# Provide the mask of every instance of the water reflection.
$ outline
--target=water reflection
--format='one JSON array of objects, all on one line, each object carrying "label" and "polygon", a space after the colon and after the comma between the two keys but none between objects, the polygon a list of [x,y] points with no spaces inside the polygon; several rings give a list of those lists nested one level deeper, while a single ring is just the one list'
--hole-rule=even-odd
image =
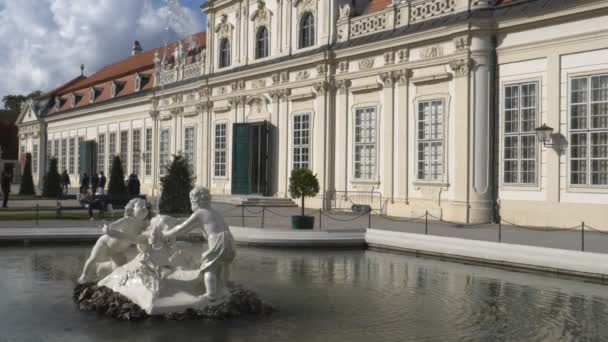
[{"label": "water reflection", "polygon": [[132,342],[180,340],[209,341],[472,341],[556,341],[601,340],[608,335],[608,293],[603,286],[411,257],[370,251],[295,250],[291,251],[241,248],[232,270],[236,281],[246,284],[278,308],[279,312],[269,318],[210,323],[152,320],[137,324],[121,323],[92,314],[79,312],[71,302],[71,292],[89,250],[88,246],[58,247],[0,248],[0,341],[100,341],[128,339]]}]

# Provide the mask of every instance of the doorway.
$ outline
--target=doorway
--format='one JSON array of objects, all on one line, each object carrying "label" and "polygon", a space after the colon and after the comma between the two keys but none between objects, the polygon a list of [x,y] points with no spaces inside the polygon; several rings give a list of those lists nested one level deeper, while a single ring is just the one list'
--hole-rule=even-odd
[{"label": "doorway", "polygon": [[273,127],[268,121],[254,123],[241,123],[233,125],[232,186],[232,194],[255,194],[265,196],[271,196],[270,180],[271,160],[272,150],[271,152],[272,143],[271,139]]}]

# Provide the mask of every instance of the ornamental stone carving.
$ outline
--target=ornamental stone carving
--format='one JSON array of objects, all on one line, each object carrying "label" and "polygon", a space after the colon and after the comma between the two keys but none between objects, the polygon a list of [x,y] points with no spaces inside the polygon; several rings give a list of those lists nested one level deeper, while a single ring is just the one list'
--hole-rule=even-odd
[{"label": "ornamental stone carving", "polygon": [[220,23],[216,26],[215,31],[221,39],[222,38],[230,38],[234,26],[227,22],[227,15],[223,14],[221,17]]},{"label": "ornamental stone carving", "polygon": [[374,63],[374,58],[372,57],[364,59],[363,59],[359,61],[359,69],[361,70],[370,69],[373,67]]},{"label": "ornamental stone carving", "polygon": [[470,71],[474,66],[474,60],[470,59],[459,59],[461,60],[457,60],[450,62],[450,67],[454,73],[455,77],[461,77],[468,76]]},{"label": "ornamental stone carving", "polygon": [[299,81],[308,79],[309,77],[310,79],[310,74],[308,70],[303,70],[305,71],[299,71],[296,75],[296,80],[300,80]]},{"label": "ornamental stone carving", "polygon": [[411,69],[402,69],[404,70],[397,71],[393,71],[394,77],[394,79],[398,81],[399,85],[406,85],[411,77],[412,77],[413,73]]},{"label": "ornamental stone carving", "polygon": [[406,49],[399,50],[397,54],[399,63],[403,63],[409,61],[409,49],[406,48]]},{"label": "ornamental stone carving", "polygon": [[302,14],[309,11],[314,12],[316,11],[317,5],[317,1],[319,0],[294,0],[293,5],[294,7],[298,8],[300,14]]},{"label": "ornamental stone carving", "polygon": [[347,89],[351,86],[351,82],[350,80],[346,80],[342,79],[340,80],[336,80],[336,83],[335,81],[336,88],[340,94],[344,94],[349,90]]},{"label": "ornamental stone carving", "polygon": [[343,73],[348,72],[349,68],[349,62],[347,61],[340,61],[338,65],[338,69],[339,73]]},{"label": "ornamental stone carving", "polygon": [[271,21],[272,12],[267,8],[264,0],[258,0],[257,5],[257,9],[253,13],[250,18],[254,23],[256,29],[261,26],[268,26]]},{"label": "ornamental stone carving", "polygon": [[327,71],[327,65],[323,64],[321,64],[316,67],[317,75],[317,77],[320,77],[325,76],[325,75]]},{"label": "ornamental stone carving", "polygon": [[209,101],[205,101],[205,102],[198,103],[195,108],[196,108],[196,112],[201,113],[207,112],[212,110],[213,108],[213,102]]},{"label": "ornamental stone carving", "polygon": [[323,82],[318,82],[314,84],[313,83],[313,88],[318,95],[325,95],[329,88],[329,83],[325,81],[321,81]]},{"label": "ornamental stone carving", "polygon": [[281,73],[281,82],[285,83],[289,82],[289,73],[286,71],[282,72]]},{"label": "ornamental stone carving", "polygon": [[199,92],[199,98],[205,98],[210,96],[211,94],[210,88],[206,87],[203,87]]},{"label": "ornamental stone carving", "polygon": [[282,99],[282,100],[286,100],[289,95],[291,94],[291,90],[289,89],[278,89],[274,90],[270,90],[269,94],[273,103],[275,103]]},{"label": "ornamental stone carving", "polygon": [[266,86],[266,80],[264,79],[259,79],[257,80],[253,80],[252,83],[252,87],[256,89],[263,88]]},{"label": "ornamental stone carving", "polygon": [[342,4],[340,6],[340,11],[339,19],[343,20],[351,17],[351,7],[349,3],[342,0]]},{"label": "ornamental stone carving", "polygon": [[469,49],[470,45],[470,40],[469,36],[462,36],[460,37],[454,38],[453,41],[455,47],[455,51],[458,52],[466,51]]},{"label": "ornamental stone carving", "polygon": [[244,96],[236,96],[229,99],[228,100],[229,105],[233,108],[234,108],[240,105],[244,105],[246,100],[246,97]]},{"label": "ornamental stone carving", "polygon": [[420,55],[421,59],[427,59],[439,57],[443,56],[443,50],[442,46],[438,45],[434,45],[436,46],[425,47],[420,50]]},{"label": "ornamental stone carving", "polygon": [[383,56],[384,57],[385,65],[391,65],[395,63],[395,55],[393,51],[388,51],[390,52],[385,52]]},{"label": "ornamental stone carving", "polygon": [[278,73],[274,73],[276,74],[272,74],[272,80],[273,84],[279,84],[280,82],[280,74]]}]

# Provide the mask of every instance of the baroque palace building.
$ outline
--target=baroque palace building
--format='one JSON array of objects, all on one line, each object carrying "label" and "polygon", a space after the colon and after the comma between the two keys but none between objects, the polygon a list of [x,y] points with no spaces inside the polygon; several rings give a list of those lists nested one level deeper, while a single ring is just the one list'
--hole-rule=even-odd
[{"label": "baroque palace building", "polygon": [[608,220],[608,0],[265,0],[208,0],[201,8],[208,18],[206,31],[164,46],[143,52],[137,42],[130,57],[105,67],[89,77],[80,76],[25,106],[18,121],[21,153],[32,152],[35,177],[40,180],[51,156],[57,156],[61,168],[77,180],[82,159],[92,155],[80,152],[81,142],[95,141],[93,169],[109,172],[113,155],[120,155],[126,172],[139,174],[145,194],[158,195],[160,178],[174,153],[186,156],[199,184],[210,188],[213,194],[287,197],[289,176],[292,169],[307,167],[319,176],[321,191],[313,206],[350,207],[351,196],[378,198],[384,214],[415,218],[427,212],[447,220],[473,223],[494,221],[498,211],[505,220],[524,225],[567,227],[581,223],[603,227]]}]

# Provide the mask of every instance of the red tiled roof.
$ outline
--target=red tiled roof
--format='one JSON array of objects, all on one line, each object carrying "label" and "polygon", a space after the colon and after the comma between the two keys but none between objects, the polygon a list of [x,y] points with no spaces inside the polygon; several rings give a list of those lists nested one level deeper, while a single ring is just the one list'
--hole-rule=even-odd
[{"label": "red tiled roof", "polygon": [[368,13],[371,13],[379,11],[384,9],[391,4],[392,4],[392,0],[371,0],[368,9]]},{"label": "red tiled roof", "polygon": [[[123,87],[116,95],[117,98],[135,93],[135,74],[140,73],[149,77],[146,83],[142,85],[141,90],[145,90],[153,87],[154,81],[154,53],[158,50],[162,55],[163,51],[163,47],[157,47],[127,58],[118,62],[108,65],[104,67],[94,74],[88,77],[80,76],[48,93],[49,96],[61,96],[62,100],[62,104],[58,111],[55,107],[53,102],[49,113],[54,113],[63,111],[69,109],[83,107],[90,104],[90,87],[95,87],[100,91],[95,98],[95,103],[102,102],[111,98],[111,82],[114,80],[125,83]],[[202,32],[192,35],[199,49],[206,47],[206,32]],[[167,56],[171,57],[174,50],[178,44],[178,40],[167,44]],[[72,108],[71,99],[71,93],[78,93],[82,96],[75,106]]]}]

